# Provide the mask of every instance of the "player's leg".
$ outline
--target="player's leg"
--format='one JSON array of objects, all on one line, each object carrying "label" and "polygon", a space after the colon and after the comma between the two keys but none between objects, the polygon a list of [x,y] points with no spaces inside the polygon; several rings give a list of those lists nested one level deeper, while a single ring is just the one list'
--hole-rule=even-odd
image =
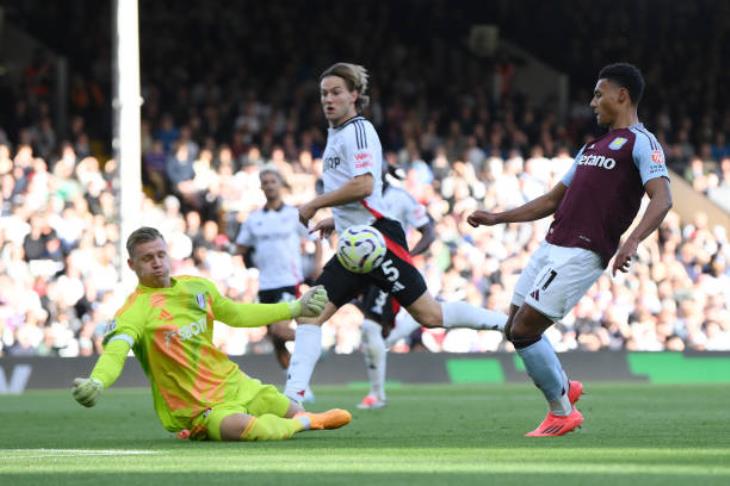
[{"label": "player's leg", "polygon": [[291,400],[271,385],[266,385],[255,379],[246,377],[241,384],[239,390],[239,398],[230,404],[224,404],[203,414],[201,420],[209,432],[209,439],[224,441],[264,441],[289,439],[296,433],[309,430],[335,429],[348,424],[351,420],[351,415],[346,410],[334,409],[321,413],[308,413],[297,403]]},{"label": "player's leg", "polygon": [[396,343],[402,339],[408,338],[415,331],[421,327],[421,324],[416,321],[407,311],[403,310],[397,314],[393,328],[385,339],[385,344],[387,349],[392,348]]},{"label": "player's leg", "polygon": [[[272,343],[277,361],[283,369],[288,369],[290,360],[290,354],[286,346],[286,341],[293,341],[295,337],[294,330],[290,328],[289,321],[281,321],[267,326],[267,333]],[[296,299],[296,287],[293,286],[289,287],[285,287],[262,290],[258,293],[259,302],[264,303],[271,303],[288,302]]]},{"label": "player's leg", "polygon": [[316,318],[297,318],[297,327],[295,331],[295,346],[293,351],[287,376],[287,381],[284,392],[290,399],[301,402],[304,398],[313,372],[321,353],[321,342],[322,336],[321,325],[334,315],[338,308],[352,300],[360,290],[365,287],[366,281],[362,275],[355,274],[344,269],[334,255],[324,268],[315,284],[324,286],[327,291],[329,300],[320,316]]},{"label": "player's leg", "polygon": [[257,441],[282,440],[291,438],[295,433],[306,430],[307,425],[306,421],[295,418],[286,418],[278,417],[272,414],[267,414],[257,417],[247,414],[238,413],[225,416],[220,422],[219,428],[221,441]]},{"label": "player's leg", "polygon": [[370,388],[369,392],[363,399],[357,407],[363,409],[372,409],[381,408],[386,405],[385,383],[387,352],[383,335],[392,326],[399,304],[387,294],[375,286],[371,286],[364,298],[360,308],[365,316],[361,327],[361,346],[365,362]]},{"label": "player's leg", "polygon": [[380,230],[386,241],[388,252],[379,268],[368,274],[381,289],[391,293],[421,325],[428,327],[443,327],[447,328],[464,327],[481,330],[503,330],[507,318],[505,314],[474,306],[464,302],[437,302],[427,290],[425,280],[415,267],[408,251],[406,239],[400,224],[388,219],[380,219],[373,226]]},{"label": "player's leg", "polygon": [[289,367],[291,355],[286,346],[286,342],[295,340],[295,331],[289,327],[289,321],[282,321],[269,325],[267,328],[267,332],[274,348],[274,351],[277,361],[283,369],[287,369]]},{"label": "player's leg", "polygon": [[603,269],[599,257],[592,252],[576,248],[564,248],[543,244],[536,252],[516,285],[513,306],[520,306],[509,324],[507,336],[524,362],[528,374],[548,401],[550,411],[544,422],[528,436],[547,436],[562,435],[578,427],[583,421],[583,417],[573,404],[578,398],[569,393],[570,383],[551,344],[543,334],[546,329],[566,314],[602,273]]},{"label": "player's leg", "polygon": [[271,415],[288,419],[297,419],[304,425],[303,430],[329,430],[339,428],[350,423],[351,415],[348,411],[341,409],[331,409],[320,413],[308,412],[297,402],[288,398],[271,385],[262,385],[252,400],[246,404],[248,413],[256,417]]},{"label": "player's leg", "polygon": [[295,334],[295,343],[287,373],[287,379],[284,394],[293,400],[300,402],[304,400],[315,366],[320,357],[322,336],[321,325],[334,315],[338,308],[334,303],[328,302],[323,311],[317,319],[298,319]]},{"label": "player's leg", "polygon": [[358,406],[358,408],[367,409],[382,408],[386,404],[385,383],[387,352],[384,340],[382,336],[382,329],[381,324],[373,320],[365,318],[361,327],[362,339],[362,349],[370,388],[368,393]]},{"label": "player's leg", "polygon": [[406,308],[413,318],[422,325],[426,327],[463,328],[469,328],[477,330],[488,330],[503,331],[508,317],[503,313],[479,307],[463,302],[437,302],[427,290],[419,298]]},{"label": "player's leg", "polygon": [[279,417],[273,414],[265,414],[258,416],[239,413],[231,414],[222,418],[219,427],[220,432],[219,441],[268,441],[289,439],[296,433],[309,430],[329,430],[339,428],[351,422],[351,415],[347,411],[339,409],[333,409],[322,413],[301,412],[290,418],[286,417]]}]

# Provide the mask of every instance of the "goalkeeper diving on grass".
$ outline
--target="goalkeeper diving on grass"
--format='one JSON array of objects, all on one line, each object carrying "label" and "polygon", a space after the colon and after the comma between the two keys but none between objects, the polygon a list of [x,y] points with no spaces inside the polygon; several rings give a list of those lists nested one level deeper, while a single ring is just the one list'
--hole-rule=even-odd
[{"label": "goalkeeper diving on grass", "polygon": [[242,372],[237,365],[213,345],[212,339],[214,319],[235,327],[255,327],[299,317],[318,317],[328,300],[326,290],[320,286],[312,288],[296,301],[271,304],[236,303],[223,297],[212,282],[204,278],[189,276],[170,277],[170,261],[165,240],[157,229],[142,227],[133,232],[127,240],[128,264],[138,277],[139,285],[116,314],[104,338],[104,349],[89,378],[75,378],[72,395],[82,406],[91,407],[97,403],[104,389],[112,385],[121,374],[128,351],[132,349],[150,382],[155,410],[163,426],[180,437],[200,440],[251,441],[288,439],[298,432],[309,430],[335,429],[348,424],[352,416],[345,410],[333,409],[323,413],[309,413],[270,385],[266,385]]}]

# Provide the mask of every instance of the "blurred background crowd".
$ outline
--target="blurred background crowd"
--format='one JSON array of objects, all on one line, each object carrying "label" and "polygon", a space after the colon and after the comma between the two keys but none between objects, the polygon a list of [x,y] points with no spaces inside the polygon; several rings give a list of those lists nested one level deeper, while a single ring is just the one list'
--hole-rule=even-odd
[{"label": "blurred background crowd", "polygon": [[[464,220],[474,208],[508,209],[539,196],[559,182],[581,145],[600,131],[588,105],[598,69],[609,61],[628,60],[643,68],[648,86],[639,117],[663,144],[669,166],[712,203],[730,208],[730,112],[726,87],[730,73],[720,62],[729,56],[730,6],[711,0],[667,5],[645,0],[614,8],[616,2],[521,2],[519,9],[531,8],[532,16],[521,15],[515,2],[493,2],[475,10],[439,0],[419,9],[417,1],[330,5],[318,0],[304,4],[273,1],[246,7],[236,2],[189,2],[183,12],[174,2],[141,2],[140,9],[142,64],[142,164],[146,198],[138,224],[157,226],[167,237],[176,272],[211,277],[231,299],[254,301],[257,293],[257,269],[247,267],[232,245],[241,222],[264,202],[257,175],[264,164],[275,164],[291,186],[286,202],[296,205],[316,195],[327,131],[318,100],[318,72],[336,60],[356,61],[370,68],[372,104],[367,113],[380,135],[387,162],[406,171],[401,184],[425,206],[436,223],[437,240],[426,254],[415,258],[434,295],[507,311],[516,279],[550,224],[550,218],[535,223],[473,229]],[[110,13],[104,4],[85,9],[77,2],[40,9],[32,0],[4,15],[69,58],[68,124],[62,133],[54,123],[53,68],[40,50],[16,82],[0,77],[0,175],[0,354],[77,356],[99,353],[101,333],[126,295],[118,282],[127,256],[119,253],[118,167],[111,155]],[[629,274],[604,275],[566,318],[547,332],[557,350],[730,350],[730,244],[725,226],[711,225],[702,211],[690,219],[671,212],[658,232],[645,241]],[[512,56],[476,57],[462,41],[473,23],[498,23],[501,35],[570,77],[568,110],[559,115],[555,100],[536,100],[511,85],[521,60]],[[456,353],[511,349],[498,332],[428,330],[396,345],[397,352],[416,348]],[[326,325],[324,346],[340,354],[358,350],[360,314],[354,306],[347,306]],[[271,352],[264,329],[242,330],[218,326],[216,341],[230,355]],[[78,9],[68,24],[57,23],[62,8]],[[334,242],[326,242],[326,258]]]}]

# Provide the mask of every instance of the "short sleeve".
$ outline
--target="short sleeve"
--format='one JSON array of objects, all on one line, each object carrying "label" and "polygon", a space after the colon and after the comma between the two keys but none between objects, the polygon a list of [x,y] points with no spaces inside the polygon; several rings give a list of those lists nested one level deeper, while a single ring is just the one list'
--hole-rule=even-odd
[{"label": "short sleeve", "polygon": [[577,162],[574,162],[566,173],[562,178],[561,181],[565,186],[569,186],[574,178],[577,166]]},{"label": "short sleeve", "polygon": [[641,132],[636,134],[636,138],[632,155],[635,164],[640,173],[642,184],[645,185],[651,179],[662,177],[669,178],[663,151],[659,143],[648,134]]},{"label": "short sleeve", "polygon": [[419,203],[411,196],[407,194],[405,199],[407,200],[407,223],[410,227],[419,228],[429,223],[429,220],[426,209],[423,205]]},{"label": "short sleeve", "polygon": [[351,177],[357,176],[370,173],[374,177],[380,177],[376,172],[380,172],[380,167],[375,167],[378,162],[378,154],[373,152],[379,144],[373,142],[377,135],[374,132],[370,134],[370,125],[363,120],[356,120],[347,127],[348,132],[344,149],[344,153],[347,169]]},{"label": "short sleeve", "polygon": [[251,247],[255,246],[254,243],[254,236],[251,230],[250,217],[242,224],[236,239],[236,244],[243,246]]},{"label": "short sleeve", "polygon": [[297,220],[296,225],[296,231],[298,235],[301,239],[313,239],[313,237],[318,238],[316,235],[310,234],[309,229],[302,224]]}]

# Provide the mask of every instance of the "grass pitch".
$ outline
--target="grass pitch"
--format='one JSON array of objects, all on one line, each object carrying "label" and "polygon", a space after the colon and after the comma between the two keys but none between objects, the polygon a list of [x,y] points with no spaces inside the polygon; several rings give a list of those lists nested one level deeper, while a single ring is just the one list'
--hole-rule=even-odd
[{"label": "grass pitch", "polygon": [[730,388],[726,385],[611,385],[586,383],[586,394],[579,404],[587,420],[582,429],[561,438],[528,439],[522,435],[536,426],[545,415],[543,396],[531,385],[443,386],[402,386],[389,391],[389,406],[382,410],[360,411],[354,407],[365,390],[341,387],[316,387],[317,399],[311,410],[342,407],[353,411],[353,423],[341,430],[298,434],[293,440],[275,443],[202,443],[176,440],[157,423],[148,390],[108,390],[97,407],[87,410],[74,403],[69,391],[29,392],[21,396],[0,396],[0,484],[101,484],[113,486],[128,484],[294,484],[416,484],[420,485],[509,484],[657,484],[730,484]]}]

